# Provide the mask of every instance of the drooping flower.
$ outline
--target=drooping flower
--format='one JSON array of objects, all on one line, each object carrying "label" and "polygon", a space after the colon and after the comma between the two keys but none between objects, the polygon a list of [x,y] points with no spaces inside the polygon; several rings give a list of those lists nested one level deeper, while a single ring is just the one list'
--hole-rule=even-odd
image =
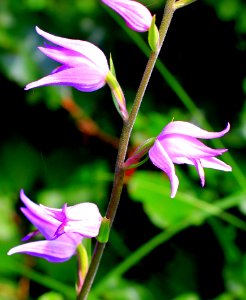
[{"label": "drooping flower", "polygon": [[148,31],[151,25],[152,20],[152,16],[150,12],[145,6],[140,3],[136,1],[128,0],[101,0],[103,3],[110,7],[118,13],[125,21],[128,27],[134,30],[139,32],[143,32]]},{"label": "drooping flower", "polygon": [[15,253],[23,253],[43,258],[51,262],[62,262],[68,260],[75,254],[77,246],[79,245],[84,237],[96,237],[98,234],[102,219],[102,217],[96,205],[92,203],[82,203],[69,207],[65,204],[62,209],[50,208],[42,205],[38,205],[33,202],[25,195],[23,189],[20,194],[20,197],[25,206],[21,208],[22,212],[37,229],[33,234],[30,234],[23,238],[24,241],[29,240],[30,238],[38,233],[42,234],[46,240],[31,242],[14,247],[8,253],[9,256]]},{"label": "drooping flower", "polygon": [[178,178],[175,173],[174,163],[179,164],[187,164],[194,165],[198,173],[201,180],[201,185],[204,186],[205,182],[205,176],[203,168],[211,168],[224,171],[232,171],[231,167],[215,157],[227,152],[227,149],[213,149],[205,145],[197,139],[212,139],[221,137],[229,131],[230,127],[229,122],[225,129],[219,132],[208,132],[188,122],[175,121],[168,124],[163,130],[157,138],[153,146],[149,151],[149,156],[153,164],[165,172],[169,177],[171,185],[171,198],[175,197],[178,188],[179,182]]},{"label": "drooping flower", "polygon": [[[91,43],[86,41],[70,39],[56,36],[48,33],[37,27],[36,28],[37,33],[55,45],[51,45],[45,44],[45,47],[37,47],[40,51],[50,58],[62,64],[58,67],[51,73],[51,74],[26,85],[25,90],[27,90],[41,86],[56,85],[70,86],[84,92],[91,92],[100,89],[107,83],[117,98],[116,99],[119,103],[119,108],[122,114],[123,119],[127,119],[128,115],[127,113],[124,95],[119,84],[110,71],[106,57],[100,49]],[[113,77],[115,84],[111,84]],[[117,85],[117,94],[114,90]]]},{"label": "drooping flower", "polygon": [[36,28],[37,33],[49,41],[56,45],[56,46],[46,44],[45,47],[38,47],[39,50],[52,59],[62,64],[61,66],[57,68],[49,75],[29,84],[25,88],[26,90],[41,86],[52,85],[62,85],[71,86],[81,91],[90,92],[99,89],[106,84],[105,78],[109,70],[108,62],[103,52],[97,47],[91,43],[85,41],[69,39],[56,36],[48,33],[37,27]]}]

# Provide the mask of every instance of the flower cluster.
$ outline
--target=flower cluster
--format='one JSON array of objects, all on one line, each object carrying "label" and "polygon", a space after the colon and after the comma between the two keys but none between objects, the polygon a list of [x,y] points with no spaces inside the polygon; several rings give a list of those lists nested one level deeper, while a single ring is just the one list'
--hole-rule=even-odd
[{"label": "flower cluster", "polygon": [[[46,239],[27,243],[12,248],[7,254],[11,255],[17,253],[24,253],[43,258],[51,262],[62,262],[71,258],[84,237],[89,238],[98,236],[100,230],[98,241],[104,244],[107,240],[111,220],[102,217],[96,205],[92,203],[83,203],[68,207],[67,203],[60,209],[52,208],[35,204],[21,190],[20,197],[25,206],[21,208],[22,212],[37,229],[23,238],[25,242],[39,233]],[[42,53],[61,64],[47,76],[26,85],[25,90],[43,86],[56,85],[70,86],[82,92],[93,92],[107,84],[111,90],[116,107],[124,121],[128,122],[128,114],[124,94],[117,80],[112,60],[110,60],[110,67],[104,53],[96,46],[86,41],[64,38],[50,34],[36,27],[37,33],[51,43],[38,48]],[[179,184],[179,180],[175,172],[175,164],[187,164],[195,166],[201,181],[201,185],[205,186],[205,179],[204,168],[211,168],[224,171],[231,171],[231,167],[215,157],[224,153],[228,149],[213,149],[202,143],[199,139],[212,139],[221,137],[229,131],[230,127],[229,122],[225,129],[219,132],[208,132],[188,122],[175,121],[168,124],[157,137],[148,140],[139,147],[123,165],[123,169],[134,168],[146,161],[141,158],[148,155],[153,164],[167,174],[171,184],[171,198],[175,197]],[[151,50],[155,54],[159,46],[159,32],[155,24],[155,18],[145,6],[136,1],[130,0],[101,0],[101,2],[111,8],[125,20],[127,26],[133,30],[140,32],[149,32],[148,39]],[[194,0],[176,1],[176,8],[186,5]],[[126,127],[130,128],[132,124],[128,123]]]},{"label": "flower cluster", "polygon": [[102,217],[96,205],[92,203],[83,203],[68,207],[66,203],[61,209],[50,208],[42,205],[38,205],[33,202],[25,195],[23,189],[20,194],[20,197],[25,206],[21,208],[22,212],[37,229],[32,233],[23,238],[25,242],[38,233],[42,234],[46,240],[31,242],[14,247],[8,253],[9,256],[15,253],[24,253],[35,256],[41,257],[51,262],[63,262],[71,258],[71,256],[75,254],[77,246],[79,245],[84,237],[90,238],[95,237],[98,235],[102,219]]}]

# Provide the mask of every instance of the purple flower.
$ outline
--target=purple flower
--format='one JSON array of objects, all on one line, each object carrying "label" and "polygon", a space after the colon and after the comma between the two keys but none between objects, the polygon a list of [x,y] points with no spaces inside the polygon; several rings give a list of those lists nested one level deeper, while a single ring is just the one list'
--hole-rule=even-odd
[{"label": "purple flower", "polygon": [[109,69],[107,60],[103,52],[97,47],[89,42],[64,38],[50,34],[36,27],[37,33],[57,46],[45,44],[45,47],[38,47],[40,51],[52,59],[62,64],[62,65],[58,67],[49,75],[26,85],[25,90],[27,90],[41,86],[54,85],[58,85],[71,86],[83,92],[91,92],[99,89],[107,83],[111,90],[116,100],[115,104],[124,120],[129,119],[123,92],[116,78]]},{"label": "purple flower", "polygon": [[62,262],[71,258],[71,256],[75,254],[77,246],[79,245],[84,237],[97,237],[101,223],[102,218],[96,205],[92,203],[83,203],[69,207],[65,204],[62,209],[57,209],[46,207],[42,205],[38,205],[33,202],[25,195],[23,189],[20,194],[20,197],[25,206],[21,208],[22,212],[37,229],[34,233],[30,234],[23,238],[24,242],[38,233],[40,233],[44,236],[46,240],[37,241],[24,244],[12,248],[8,253],[9,256],[15,253],[23,253],[35,256],[41,257],[51,262]]},{"label": "purple flower", "polygon": [[52,59],[62,64],[61,66],[57,68],[49,75],[29,84],[25,88],[26,90],[41,86],[54,85],[60,85],[71,86],[83,92],[89,92],[97,90],[104,86],[106,82],[106,76],[109,72],[109,68],[107,60],[103,52],[97,47],[89,42],[64,38],[50,34],[36,27],[37,33],[49,41],[56,45],[56,46],[46,44],[45,47],[39,47],[39,50]]},{"label": "purple flower", "polygon": [[152,16],[149,10],[143,5],[138,2],[130,0],[101,0],[103,3],[110,7],[118,13],[125,21],[128,27],[134,30],[139,32],[143,32],[148,31],[151,25],[152,20]]},{"label": "purple flower", "polygon": [[179,185],[179,181],[175,173],[174,163],[179,164],[189,164],[195,166],[201,180],[201,185],[204,186],[205,182],[205,177],[203,168],[211,168],[224,171],[231,171],[231,167],[215,157],[227,151],[227,149],[213,149],[208,147],[198,140],[197,138],[210,139],[221,137],[229,131],[230,127],[229,123],[223,131],[219,132],[208,132],[188,122],[176,121],[168,124],[163,130],[157,138],[153,146],[149,151],[149,156],[153,164],[165,172],[169,177],[171,184],[171,198],[175,197]]}]

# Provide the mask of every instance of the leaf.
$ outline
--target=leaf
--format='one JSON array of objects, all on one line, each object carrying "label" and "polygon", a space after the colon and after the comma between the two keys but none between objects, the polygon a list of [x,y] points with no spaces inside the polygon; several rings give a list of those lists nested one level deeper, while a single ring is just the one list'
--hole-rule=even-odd
[{"label": "leaf", "polygon": [[39,297],[38,300],[64,300],[63,296],[57,293],[53,292],[50,292],[46,293]]},{"label": "leaf", "polygon": [[[145,171],[140,171],[135,173],[128,185],[130,195],[134,201],[138,201],[143,203],[144,210],[154,225],[163,229],[167,227],[180,222],[185,219],[190,218],[196,219],[196,214],[200,216],[200,209],[188,203],[184,202],[181,198],[183,195],[179,196],[178,193],[174,199],[170,199],[170,184],[168,178],[164,176],[160,171],[160,173]],[[196,220],[200,222],[200,217]]]}]

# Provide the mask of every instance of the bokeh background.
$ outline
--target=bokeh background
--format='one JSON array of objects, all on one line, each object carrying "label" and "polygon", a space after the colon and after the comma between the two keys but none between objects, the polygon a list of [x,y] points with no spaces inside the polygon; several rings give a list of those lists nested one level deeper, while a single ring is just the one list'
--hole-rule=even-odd
[{"label": "bokeh background", "polygon": [[[246,151],[246,3],[242,0],[199,0],[193,4],[176,12],[155,70],[152,77],[133,131],[129,152],[146,139],[158,135],[162,128],[173,119],[192,122],[205,129],[221,131],[230,121],[231,131],[220,140],[206,141],[209,146],[229,148],[229,152],[223,155],[222,159],[233,167],[233,173],[225,173],[214,170],[206,170],[206,187],[202,189],[194,167],[175,166],[180,180],[180,187],[175,199],[170,199],[170,188],[168,178],[148,162],[134,171],[127,173],[122,199],[111,235],[89,300],[150,300],[154,299],[197,300],[246,300],[246,198]],[[56,35],[90,41],[100,47],[107,56],[112,55],[118,79],[123,89],[130,109],[147,60],[148,50],[146,34],[139,34],[126,29],[124,22],[97,0],[0,0],[0,80],[1,102],[0,135],[0,300],[56,300],[75,299],[76,261],[75,257],[66,263],[52,264],[40,259],[24,255],[6,256],[7,251],[21,240],[32,228],[20,211],[19,191],[22,187],[33,201],[54,207],[60,207],[66,202],[70,205],[85,201],[96,202],[104,215],[110,194],[118,143],[122,122],[113,105],[109,89],[105,87],[97,92],[83,93],[64,87],[44,87],[24,92],[24,85],[49,73],[58,65],[38,51],[37,47],[45,41],[35,33],[35,25]],[[148,1],[143,1],[160,22],[165,1],[159,0]]]}]

